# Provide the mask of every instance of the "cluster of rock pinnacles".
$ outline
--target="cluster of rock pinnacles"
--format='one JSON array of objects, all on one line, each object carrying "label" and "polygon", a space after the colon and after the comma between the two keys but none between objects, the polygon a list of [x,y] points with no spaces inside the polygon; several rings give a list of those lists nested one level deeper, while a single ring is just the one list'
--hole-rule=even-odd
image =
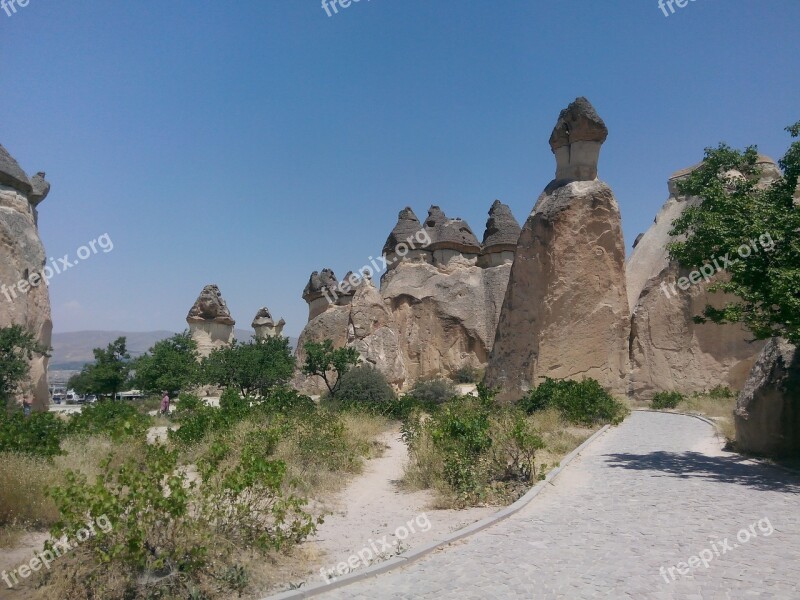
[{"label": "cluster of rock pinnacles", "polygon": [[[367,273],[349,273],[340,282],[330,268],[313,272],[302,295],[309,307],[309,317],[297,343],[298,364],[302,364],[305,342],[329,339],[337,346],[350,345],[358,350],[363,361],[380,370],[399,390],[420,379],[452,375],[465,366],[485,370],[485,384],[500,390],[500,400],[516,400],[545,378],[594,378],[615,394],[647,399],[660,390],[690,393],[720,386],[749,390],[749,400],[741,401],[736,417],[751,448],[768,451],[792,437],[786,427],[800,431],[800,408],[787,419],[773,417],[787,412],[765,374],[786,378],[797,370],[794,351],[778,344],[768,347],[753,370],[765,343],[752,343],[741,325],[696,324],[692,319],[707,304],[721,305],[727,298],[710,292],[704,282],[678,294],[662,294],[661,284],[686,275],[668,256],[669,231],[676,217],[699,200],[679,194],[677,183],[699,165],[677,172],[668,180],[669,196],[650,229],[639,236],[626,263],[619,208],[611,188],[597,177],[600,151],[609,133],[603,121],[586,98],[579,98],[560,113],[549,142],[556,161],[556,177],[547,184],[522,228],[506,205],[494,201],[481,242],[464,220],[448,217],[439,206],[431,206],[424,222],[408,207],[402,210],[383,250],[388,264],[377,285]],[[45,253],[38,236],[36,207],[50,191],[42,172],[31,180],[0,145],[0,276],[10,283],[44,265]],[[186,319],[202,356],[233,341],[235,323],[217,285],[205,286]],[[49,346],[51,328],[49,298],[44,285],[14,299],[0,314],[0,326],[19,322]],[[267,307],[259,310],[251,324],[258,337],[281,336],[284,320],[275,323]],[[38,407],[47,405],[46,356],[33,361],[32,383]],[[765,185],[782,175],[774,161],[759,156]],[[308,393],[322,392],[320,381],[297,374],[292,384]],[[760,417],[757,405],[772,416]]]}]

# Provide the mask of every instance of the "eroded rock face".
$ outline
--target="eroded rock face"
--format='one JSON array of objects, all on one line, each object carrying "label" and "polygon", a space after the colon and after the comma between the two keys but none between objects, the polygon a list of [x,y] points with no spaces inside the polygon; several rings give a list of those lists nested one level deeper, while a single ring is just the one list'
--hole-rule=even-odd
[{"label": "eroded rock face", "polygon": [[537,202],[520,235],[486,375],[486,384],[501,389],[500,399],[517,400],[547,377],[572,379],[595,378],[606,388],[619,395],[627,394],[629,314],[624,275],[624,246],[619,209],[611,189],[595,177],[600,146],[607,136],[606,127],[586,99],[580,98],[561,113],[551,138],[551,145],[557,161],[556,179],[549,184]]},{"label": "eroded rock face", "polygon": [[[708,292],[709,283],[701,281],[684,290],[675,285],[680,278],[689,276],[689,272],[670,261],[667,246],[672,240],[669,234],[674,222],[687,207],[698,204],[700,199],[680,195],[677,184],[699,167],[701,163],[672,174],[668,183],[670,197],[659,212],[653,225],[640,239],[626,265],[628,299],[632,314],[630,349],[631,371],[631,391],[635,398],[648,399],[657,391],[676,391],[686,394],[710,390],[719,385],[740,390],[764,342],[754,342],[746,328],[739,324],[695,324],[692,317],[702,313],[707,304],[719,308],[734,299],[724,294]],[[780,170],[769,157],[759,156],[757,162],[762,171],[761,186],[769,185],[781,176]]]},{"label": "eroded rock face", "polygon": [[234,329],[235,323],[218,286],[213,284],[205,286],[187,316],[187,320],[192,338],[197,342],[199,355],[205,358],[215,349],[233,344],[234,336]]},{"label": "eroded rock face", "polygon": [[[364,361],[373,364],[396,388],[406,388],[420,378],[452,374],[463,366],[485,367],[493,339],[519,233],[519,226],[507,206],[497,201],[491,209],[485,238],[490,242],[482,247],[466,221],[447,217],[439,206],[432,206],[424,223],[419,221],[409,207],[400,212],[397,224],[388,237],[384,250],[391,265],[382,277],[380,291],[368,280],[345,287],[343,283],[316,281],[313,277],[303,296],[309,303],[312,317],[300,337],[297,355],[299,365],[304,359],[303,343],[332,339],[336,346],[348,344],[358,349]],[[299,377],[296,381],[308,394],[322,391],[321,385]],[[325,301],[323,288],[336,288],[338,295],[333,302]],[[402,258],[395,251],[404,243],[410,247]],[[495,261],[478,264],[478,257],[492,256]],[[317,309],[312,305],[322,297],[326,305]]]},{"label": "eroded rock face", "polygon": [[795,346],[782,339],[774,338],[766,343],[745,383],[738,398],[735,419],[737,447],[742,450],[756,454],[779,457],[800,457],[800,354]]},{"label": "eroded rock face", "polygon": [[276,325],[269,310],[267,307],[261,307],[256,314],[251,325],[255,332],[255,337],[261,339],[281,336],[286,321],[282,318]]},{"label": "eroded rock face", "polygon": [[[37,174],[31,181],[10,154],[0,144],[0,285],[4,285],[0,290],[0,326],[21,325],[36,338],[42,346],[49,348],[51,343],[52,325],[51,311],[48,288],[41,276],[46,260],[46,254],[38,233],[36,206],[44,200],[50,188],[42,173]],[[29,380],[23,387],[24,398],[32,399],[34,410],[45,410],[49,403],[47,373],[48,357],[35,357],[31,363]],[[23,284],[21,290],[19,283],[27,280],[37,285]],[[40,277],[30,277],[38,273]]]}]

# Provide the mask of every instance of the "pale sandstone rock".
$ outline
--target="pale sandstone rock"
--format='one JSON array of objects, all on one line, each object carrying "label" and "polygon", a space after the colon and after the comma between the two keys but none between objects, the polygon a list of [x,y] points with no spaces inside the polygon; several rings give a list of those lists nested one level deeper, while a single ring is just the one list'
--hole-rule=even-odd
[{"label": "pale sandstone rock", "polygon": [[[51,343],[52,321],[48,287],[40,278],[47,259],[38,231],[36,206],[46,198],[50,185],[44,180],[44,172],[34,176],[35,186],[5,148],[0,145],[0,283],[6,286],[0,294],[0,328],[15,324],[23,326],[42,346],[49,348]],[[45,410],[49,403],[49,393],[47,377],[48,357],[38,356],[31,361],[28,381],[23,386],[23,396],[17,399],[21,403],[24,398],[32,399],[34,410]],[[37,285],[21,291],[16,287],[19,282],[36,273],[40,274]]]},{"label": "pale sandstone rock", "polygon": [[[718,386],[740,390],[764,342],[754,342],[745,327],[739,324],[695,324],[691,317],[701,314],[706,305],[721,307],[733,298],[721,293],[708,293],[705,280],[693,285],[685,291],[673,286],[678,279],[690,275],[669,260],[667,245],[673,240],[669,234],[674,222],[686,208],[697,204],[700,199],[679,195],[678,182],[688,176],[703,163],[699,163],[670,176],[668,183],[670,197],[659,212],[654,223],[637,244],[626,265],[628,298],[632,313],[630,350],[631,366],[631,393],[637,398],[647,399],[658,391],[677,391],[685,394],[706,391]],[[782,176],[773,160],[760,154],[756,162],[762,170],[761,187],[767,186]]]},{"label": "pale sandstone rock", "polygon": [[739,396],[735,413],[736,441],[738,449],[752,453],[780,457],[784,456],[795,457],[800,456],[800,354],[795,346],[782,339],[775,338],[768,341],[759,356]]},{"label": "pale sandstone rock", "polygon": [[231,345],[234,340],[234,332],[235,322],[232,317],[218,286],[212,284],[205,287],[189,312],[186,319],[189,326],[191,336],[196,341],[200,357],[206,357],[215,349]]},{"label": "pale sandstone rock", "polygon": [[286,321],[282,318],[276,325],[269,310],[267,307],[261,307],[257,312],[251,325],[255,332],[255,337],[259,339],[264,339],[272,337],[280,337]]},{"label": "pale sandstone rock", "polygon": [[[556,178],[539,198],[520,235],[485,380],[489,386],[501,389],[500,400],[517,400],[546,377],[572,379],[595,378],[607,389],[619,395],[627,394],[629,314],[624,275],[624,247],[619,209],[611,189],[603,182],[595,179],[600,145],[606,139],[607,129],[587,100],[580,98],[561,113],[550,141],[557,163]],[[577,143],[579,152],[571,152]]]}]

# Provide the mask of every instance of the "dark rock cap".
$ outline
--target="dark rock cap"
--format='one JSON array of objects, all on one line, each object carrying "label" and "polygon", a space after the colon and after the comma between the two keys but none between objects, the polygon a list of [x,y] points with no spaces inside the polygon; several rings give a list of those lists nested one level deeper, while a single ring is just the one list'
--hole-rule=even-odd
[{"label": "dark rock cap", "polygon": [[334,272],[330,269],[325,268],[320,272],[314,271],[311,275],[307,284],[303,292],[303,298],[306,302],[310,302],[315,299],[321,297],[325,291],[332,292],[336,295],[339,285]]},{"label": "dark rock cap", "polygon": [[218,286],[213,284],[205,286],[187,316],[187,323],[213,322],[221,324],[233,326],[235,323]]},{"label": "dark rock cap", "polygon": [[254,329],[258,327],[266,326],[270,326],[274,325],[274,321],[268,308],[266,307],[261,307],[257,312],[255,316],[251,325]]},{"label": "dark rock cap", "polygon": [[566,146],[579,141],[591,141],[603,143],[607,138],[608,134],[607,127],[590,102],[584,97],[579,97],[566,108],[560,112],[558,120],[550,138],[551,149],[554,151],[558,148]]},{"label": "dark rock cap", "polygon": [[496,199],[489,211],[489,217],[486,224],[486,228],[483,239],[483,246],[484,252],[491,251],[515,250],[518,242],[521,231],[521,227],[513,215],[509,207]]},{"label": "dark rock cap", "polygon": [[26,174],[16,161],[1,144],[0,147],[0,184],[8,185],[27,195],[33,190],[31,184]]},{"label": "dark rock cap", "polygon": [[434,205],[430,207],[428,217],[425,222],[425,228],[428,232],[432,243],[427,248],[428,250],[445,249],[450,249],[466,253],[479,254],[482,246],[466,221],[448,218],[440,208]]},{"label": "dark rock cap", "polygon": [[32,187],[32,191],[29,195],[29,201],[34,207],[41,203],[46,198],[50,191],[50,184],[45,179],[45,172],[40,172],[30,179]]},{"label": "dark rock cap", "polygon": [[383,249],[383,254],[387,255],[393,252],[396,247],[401,243],[408,243],[423,226],[413,211],[410,207],[406,207],[399,213],[397,223],[387,239]]}]

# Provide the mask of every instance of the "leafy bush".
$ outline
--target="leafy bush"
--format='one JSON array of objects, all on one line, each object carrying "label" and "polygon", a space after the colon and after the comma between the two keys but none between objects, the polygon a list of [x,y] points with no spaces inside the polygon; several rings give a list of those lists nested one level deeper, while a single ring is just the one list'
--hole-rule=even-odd
[{"label": "leafy bush", "polygon": [[480,397],[464,396],[455,398],[436,408],[427,419],[420,410],[413,411],[402,427],[403,438],[408,443],[412,461],[406,474],[423,483],[423,487],[437,487],[454,501],[454,506],[463,506],[487,501],[504,500],[511,496],[516,496],[537,478],[536,452],[545,447],[544,440],[519,407],[507,407],[500,409],[492,404],[493,393],[482,387]]},{"label": "leafy bush", "polygon": [[713,399],[727,399],[732,398],[736,395],[730,388],[726,386],[719,385],[714,388],[708,392],[708,396]]},{"label": "leafy bush", "polygon": [[54,490],[53,495],[63,517],[51,530],[54,539],[66,535],[73,539],[86,524],[88,516],[106,518],[110,526],[84,542],[82,560],[88,562],[88,580],[72,577],[70,585],[101,593],[93,597],[153,598],[190,597],[200,588],[223,594],[226,588],[241,594],[247,583],[247,573],[237,562],[237,552],[244,549],[260,552],[284,550],[314,533],[318,521],[301,509],[306,501],[291,494],[285,480],[286,464],[269,456],[274,444],[264,444],[265,432],[256,431],[235,451],[221,442],[208,451],[217,456],[202,462],[202,481],[190,483],[184,470],[178,467],[178,453],[161,446],[145,446],[130,456],[121,466],[113,467],[108,459],[104,464],[104,471],[93,484],[74,472],[66,474],[66,483]]},{"label": "leafy bush", "polygon": [[621,421],[627,412],[626,407],[620,402],[615,399],[594,379],[585,379],[581,381],[563,380],[555,380],[548,378],[521,400],[521,405],[529,414],[538,411],[551,407],[558,409],[562,416],[571,423],[589,426],[604,423],[617,423]]},{"label": "leafy bush", "polygon": [[381,372],[369,365],[360,365],[349,370],[342,377],[336,397],[344,406],[359,406],[368,407],[380,410],[397,399],[395,392]]},{"label": "leafy bush", "polygon": [[452,379],[457,383],[464,384],[475,383],[480,380],[481,374],[478,369],[467,365],[457,370],[453,375]]},{"label": "leafy bush", "polygon": [[663,391],[655,394],[651,402],[651,407],[654,409],[674,409],[685,399],[683,395],[677,392],[669,392]]},{"label": "leafy bush", "polygon": [[225,388],[232,387],[238,390],[243,396],[266,395],[272,390],[286,384],[294,374],[295,360],[287,337],[270,337],[265,339],[256,338],[247,343],[235,342],[231,345],[215,350],[202,361],[202,378],[204,382]]},{"label": "leafy bush", "polygon": [[60,445],[66,430],[65,423],[54,414],[49,412],[43,413],[33,412],[26,418],[21,411],[8,412],[4,409],[0,409],[0,452],[10,452],[43,457],[51,457],[61,453]]},{"label": "leafy bush", "polygon": [[143,436],[153,422],[149,417],[140,413],[135,406],[124,401],[102,400],[94,404],[86,405],[82,408],[81,412],[71,417],[67,425],[68,434],[93,435],[107,435],[114,440],[118,441],[127,436]]},{"label": "leafy bush", "polygon": [[452,399],[458,395],[456,388],[449,380],[442,378],[436,378],[434,379],[417,381],[408,393],[408,395],[425,405],[440,405]]}]

